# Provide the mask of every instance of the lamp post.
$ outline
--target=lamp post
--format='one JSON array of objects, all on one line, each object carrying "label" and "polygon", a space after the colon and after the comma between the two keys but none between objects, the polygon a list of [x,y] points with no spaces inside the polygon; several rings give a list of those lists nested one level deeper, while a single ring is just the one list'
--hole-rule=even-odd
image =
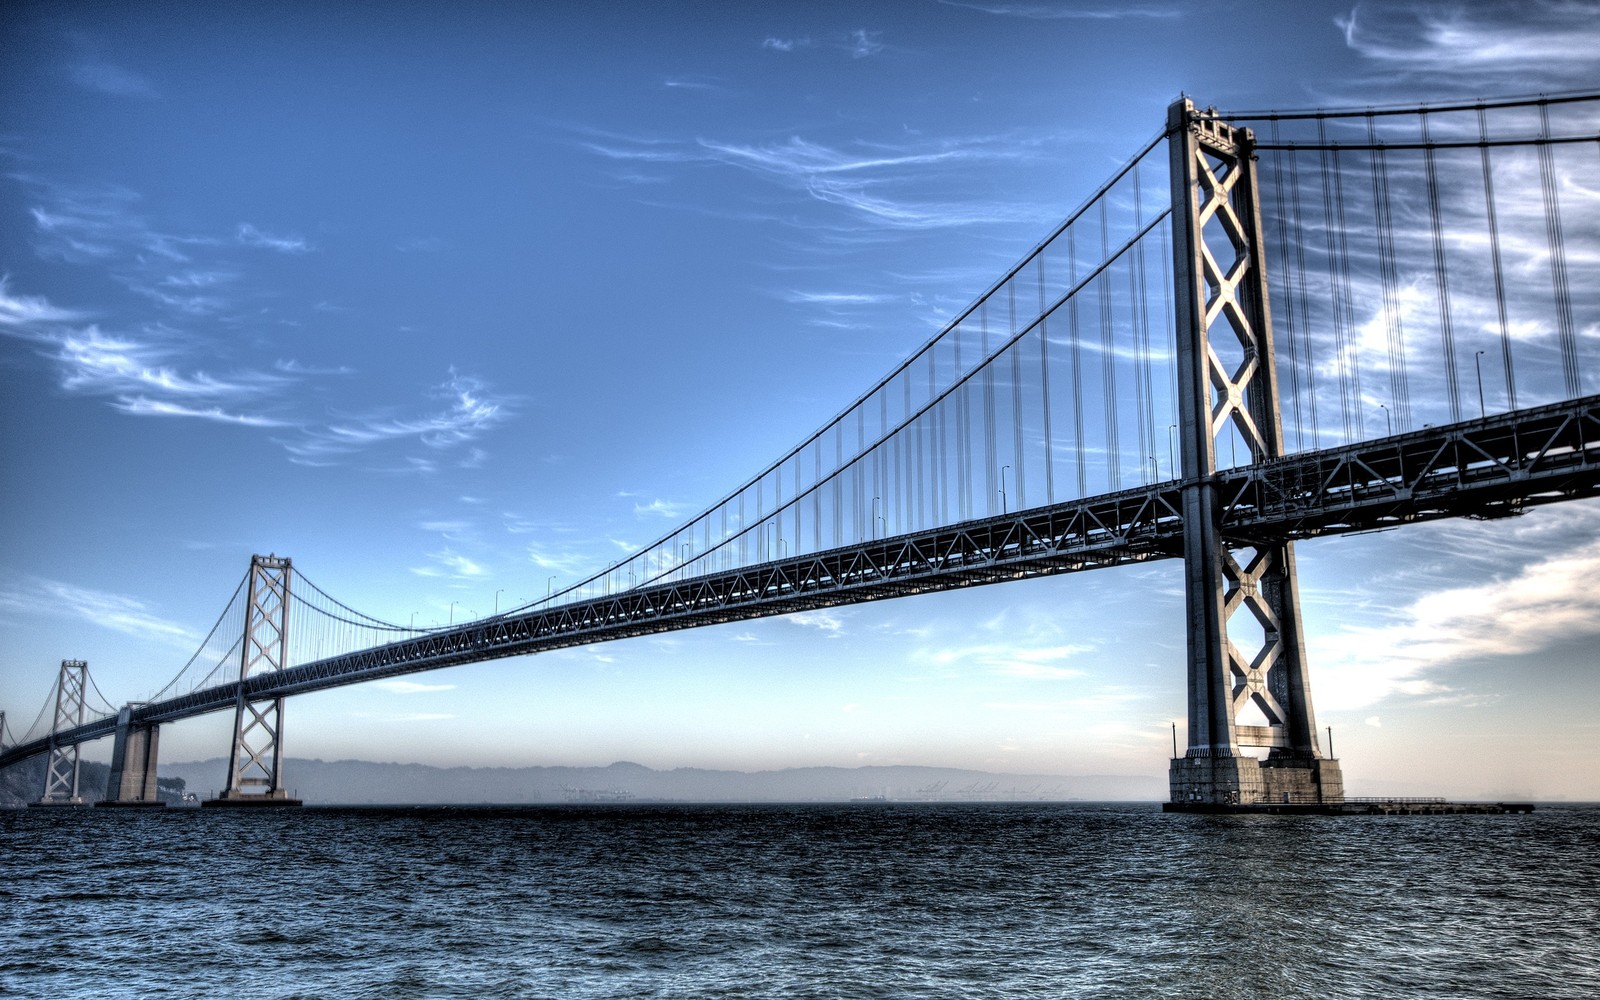
[{"label": "lamp post", "polygon": [[1481,358],[1485,352],[1484,350],[1479,350],[1475,352],[1475,366],[1477,378],[1477,386],[1480,403],[1480,419],[1484,419],[1486,415],[1486,410],[1484,400],[1481,366]]},{"label": "lamp post", "polygon": [[1392,420],[1389,409],[1386,404],[1379,404],[1385,415],[1386,423],[1387,435],[1392,437]]},{"label": "lamp post", "polygon": [[1177,424],[1169,424],[1169,466],[1175,478],[1178,476],[1178,468],[1175,456],[1175,441]]},{"label": "lamp post", "polygon": [[1159,482],[1159,466],[1157,458],[1152,455],[1148,456],[1152,469],[1152,483]]},{"label": "lamp post", "polygon": [[553,582],[556,577],[552,575],[547,578],[547,595],[546,602],[548,603],[551,599],[553,595]]},{"label": "lamp post", "polygon": [[498,615],[498,602],[500,594],[504,593],[503,588],[496,591],[495,596],[494,612],[497,617]]},{"label": "lamp post", "polygon": [[449,617],[449,624],[453,626],[453,615],[454,607],[460,602],[454,601],[450,602]]},{"label": "lamp post", "polygon": [[999,491],[1002,502],[1002,515],[1008,514],[1008,499],[1005,484],[1006,473],[1012,468],[1008,465],[1004,465],[1001,470]]}]

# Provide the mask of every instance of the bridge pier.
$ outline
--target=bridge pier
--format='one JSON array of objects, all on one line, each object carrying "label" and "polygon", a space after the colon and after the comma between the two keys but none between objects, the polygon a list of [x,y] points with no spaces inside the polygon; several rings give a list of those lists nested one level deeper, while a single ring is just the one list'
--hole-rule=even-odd
[{"label": "bridge pier", "polygon": [[[1174,247],[1188,666],[1188,749],[1170,763],[1170,809],[1343,802],[1340,766],[1320,752],[1306,666],[1293,542],[1224,536],[1216,461],[1218,434],[1231,433],[1249,449],[1252,463],[1282,456],[1283,444],[1252,133],[1199,111],[1185,98],[1168,108]],[[1268,748],[1262,761],[1242,751],[1246,748]]]},{"label": "bridge pier", "polygon": [[99,807],[131,807],[164,808],[166,804],[159,798],[157,780],[157,762],[159,726],[133,724],[131,705],[122,707],[119,713],[105,799],[95,804]]},{"label": "bridge pier", "polygon": [[246,690],[251,676],[280,670],[287,664],[288,616],[292,564],[289,558],[255,555],[251,562],[236,719],[226,787],[219,798],[202,803],[209,807],[244,807],[301,806],[301,800],[290,798],[282,783],[282,751],[283,697],[251,699]]}]

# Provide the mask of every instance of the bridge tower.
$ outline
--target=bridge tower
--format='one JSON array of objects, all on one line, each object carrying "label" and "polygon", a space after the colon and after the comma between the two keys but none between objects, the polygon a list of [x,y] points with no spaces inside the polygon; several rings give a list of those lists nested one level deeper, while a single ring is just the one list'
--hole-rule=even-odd
[{"label": "bridge tower", "polygon": [[[1283,445],[1252,131],[1231,126],[1182,98],[1169,107],[1169,147],[1172,187],[1188,666],[1188,748],[1169,768],[1172,806],[1193,808],[1290,802],[1341,802],[1344,788],[1337,762],[1321,754],[1308,682],[1293,542],[1223,536],[1221,529],[1222,502],[1215,480],[1218,435],[1235,433],[1257,462],[1282,455]],[[1265,760],[1240,752],[1245,748],[1268,748]]]},{"label": "bridge tower", "polygon": [[289,798],[282,782],[282,747],[283,697],[252,699],[248,694],[249,678],[283,669],[287,660],[291,559],[256,555],[252,557],[248,581],[246,613],[235,724],[226,788],[218,799],[207,801],[206,805],[300,805],[300,801]]},{"label": "bridge tower", "polygon": [[82,725],[86,709],[87,663],[81,660],[64,660],[60,663],[43,796],[35,806],[75,806],[84,804],[79,792],[80,764],[79,747],[75,744],[65,747],[57,746],[55,734]]}]

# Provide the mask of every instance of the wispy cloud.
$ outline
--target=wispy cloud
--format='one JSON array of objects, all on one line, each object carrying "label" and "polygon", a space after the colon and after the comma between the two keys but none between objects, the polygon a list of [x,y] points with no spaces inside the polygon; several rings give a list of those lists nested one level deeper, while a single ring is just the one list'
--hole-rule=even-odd
[{"label": "wispy cloud", "polygon": [[1182,15],[1182,9],[1173,5],[1109,4],[1094,5],[1078,3],[1073,0],[1061,0],[1055,3],[1027,2],[971,2],[967,0],[939,0],[941,4],[969,9],[995,15],[1035,20],[1073,19],[1092,20],[1109,20],[1167,18],[1176,18]]},{"label": "wispy cloud", "polygon": [[1350,49],[1382,66],[1385,72],[1407,76],[1422,75],[1514,87],[1565,78],[1576,85],[1591,83],[1600,61],[1600,8],[1595,3],[1550,0],[1509,5],[1412,3],[1360,4],[1336,20]]},{"label": "wispy cloud", "polygon": [[878,294],[858,293],[807,292],[796,290],[792,290],[781,293],[782,300],[796,304],[818,304],[832,306],[867,305],[880,304],[899,300],[899,296]]},{"label": "wispy cloud", "polygon": [[0,584],[0,610],[59,618],[64,617],[140,638],[192,651],[201,637],[186,626],[160,618],[144,603],[134,598],[43,578],[24,578]]},{"label": "wispy cloud", "polygon": [[839,638],[844,634],[845,624],[843,617],[835,613],[827,611],[794,612],[783,619],[789,623],[816,630],[825,634],[831,638]]},{"label": "wispy cloud", "polygon": [[435,578],[446,577],[458,580],[471,580],[485,577],[488,571],[482,566],[470,559],[450,549],[428,554],[434,565],[410,568],[413,574],[427,578]]},{"label": "wispy cloud", "polygon": [[278,235],[266,232],[251,224],[241,222],[236,232],[236,237],[239,242],[247,246],[263,248],[285,253],[298,254],[309,252],[312,248],[308,242],[299,236]]},{"label": "wispy cloud", "polygon": [[717,78],[705,76],[683,76],[665,78],[662,82],[663,88],[690,91],[715,91],[724,89]]},{"label": "wispy cloud", "polygon": [[90,60],[78,62],[69,67],[69,76],[75,84],[89,91],[112,96],[151,99],[159,97],[157,90],[144,76],[119,66],[107,62]]},{"label": "wispy cloud", "polygon": [[862,29],[857,29],[851,32],[849,40],[849,47],[852,57],[858,59],[873,56],[883,51],[885,45],[880,41],[881,32],[869,31]]},{"label": "wispy cloud", "polygon": [[120,412],[137,416],[159,416],[195,418],[214,422],[251,427],[270,428],[290,426],[286,421],[260,415],[228,412],[219,407],[196,407],[168,401],[155,400],[139,396],[135,397],[119,397],[110,404]]},{"label": "wispy cloud", "polygon": [[56,324],[76,322],[86,317],[86,313],[53,305],[43,296],[13,295],[9,288],[9,276],[0,276],[0,326],[16,328],[31,328],[43,324]]},{"label": "wispy cloud", "polygon": [[812,43],[809,38],[782,38],[774,36],[767,36],[760,44],[763,49],[782,52],[790,52],[798,48],[810,47]]},{"label": "wispy cloud", "polygon": [[1058,680],[1078,678],[1084,675],[1084,670],[1061,665],[1063,661],[1093,650],[1090,646],[1078,644],[1062,644],[1043,647],[1009,643],[992,643],[938,651],[932,654],[932,661],[945,666],[961,663],[971,663],[998,675],[1031,679]]},{"label": "wispy cloud", "polygon": [[646,504],[635,504],[633,508],[635,516],[657,516],[667,518],[678,517],[684,510],[683,505],[678,503],[657,498]]},{"label": "wispy cloud", "polygon": [[691,142],[593,132],[580,144],[593,153],[615,162],[666,165],[718,164],[738,168],[823,203],[845,209],[857,219],[878,228],[927,229],[1037,219],[1041,211],[1037,207],[982,201],[952,201],[928,197],[928,192],[953,179],[952,187],[964,187],[971,168],[1032,159],[1049,136],[993,135],[907,142],[856,142],[847,147],[830,146],[798,136],[763,144],[701,139]]},{"label": "wispy cloud", "polygon": [[325,427],[305,428],[300,438],[285,440],[282,445],[295,457],[310,462],[323,461],[370,447],[392,442],[415,441],[433,449],[444,449],[475,440],[506,419],[510,411],[508,401],[493,396],[482,382],[452,369],[447,380],[428,394],[447,403],[443,410],[417,417],[374,414],[349,418]]},{"label": "wispy cloud", "polygon": [[426,683],[400,679],[373,681],[370,686],[374,688],[392,693],[404,695],[450,691],[455,689],[457,685],[450,683]]}]

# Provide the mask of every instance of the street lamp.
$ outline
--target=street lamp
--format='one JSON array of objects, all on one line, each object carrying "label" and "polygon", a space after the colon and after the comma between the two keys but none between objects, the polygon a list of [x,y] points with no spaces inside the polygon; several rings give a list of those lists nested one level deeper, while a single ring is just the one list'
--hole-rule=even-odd
[{"label": "street lamp", "polygon": [[453,625],[453,613],[454,607],[460,602],[454,601],[450,602],[449,619],[449,624]]},{"label": "street lamp", "polygon": [[1169,424],[1169,467],[1175,477],[1178,475],[1178,468],[1175,456],[1175,441],[1177,424]]},{"label": "street lamp", "polygon": [[877,539],[877,526],[880,519],[877,513],[878,508],[881,502],[881,498],[876,496],[873,498],[872,517],[872,522],[869,528],[869,534],[873,539]]},{"label": "street lamp", "polygon": [[1159,482],[1159,466],[1158,461],[1155,456],[1151,455],[1146,457],[1148,457],[1152,467],[1152,483]]},{"label": "street lamp", "polygon": [[1012,467],[1008,465],[1004,465],[1001,470],[999,491],[1002,501],[1002,515],[1008,514],[1008,499],[1005,487],[1005,480],[1006,474]]},{"label": "street lamp", "polygon": [[1479,350],[1475,352],[1475,366],[1477,377],[1477,385],[1480,402],[1480,419],[1484,419],[1486,415],[1481,368],[1481,358],[1485,352],[1484,350]]},{"label": "street lamp", "polygon": [[1386,427],[1388,436],[1392,436],[1392,420],[1389,409],[1386,405],[1380,403],[1379,406],[1384,412],[1386,420]]},{"label": "street lamp", "polygon": [[497,590],[495,594],[495,615],[498,616],[498,602],[500,594],[504,592],[503,588]]},{"label": "street lamp", "polygon": [[552,596],[553,582],[556,577],[552,575],[547,578],[547,596],[546,600],[547,604],[551,600]]}]

